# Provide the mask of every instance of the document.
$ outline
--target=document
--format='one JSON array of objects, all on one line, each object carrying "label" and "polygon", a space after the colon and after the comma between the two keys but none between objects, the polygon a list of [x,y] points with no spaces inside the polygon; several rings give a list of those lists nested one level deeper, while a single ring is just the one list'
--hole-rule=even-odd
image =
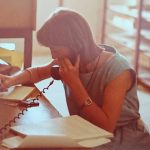
[{"label": "document", "polygon": [[23,125],[11,127],[12,128],[10,129],[19,134],[17,136],[5,139],[2,141],[2,145],[7,147],[10,148],[38,148],[61,147],[63,148],[68,147],[84,147],[89,148],[96,147],[103,144],[110,142],[112,137],[113,137],[113,134],[109,132],[94,125],[81,117],[76,115],[72,115],[72,116],[57,118],[52,119],[48,122],[40,124],[35,124]]},{"label": "document", "polygon": [[23,86],[13,86],[15,87],[10,87],[7,92],[0,92],[0,100],[17,101],[15,102],[25,100],[35,89],[35,87]]}]

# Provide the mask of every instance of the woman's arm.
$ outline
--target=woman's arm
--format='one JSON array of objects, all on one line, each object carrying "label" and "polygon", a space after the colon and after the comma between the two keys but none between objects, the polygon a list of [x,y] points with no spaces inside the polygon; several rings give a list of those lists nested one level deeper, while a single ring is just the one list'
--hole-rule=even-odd
[{"label": "woman's arm", "polygon": [[39,67],[27,68],[27,69],[12,76],[10,76],[0,75],[0,81],[1,89],[6,89],[10,87],[10,86],[14,86],[15,85],[20,84],[35,83],[47,78],[51,76],[51,71],[50,71],[52,66],[56,64],[56,60],[53,60],[52,62],[46,65],[41,66]]},{"label": "woman's arm", "polygon": [[[103,103],[102,107],[100,107],[93,102],[91,105],[85,107],[81,110],[82,114],[85,118],[98,126],[99,126],[111,132],[114,130],[118,119],[119,119],[122,107],[127,90],[130,88],[132,82],[131,80],[131,76],[130,71],[127,70],[125,71],[113,80],[108,84],[104,91],[103,98]],[[85,97],[87,96],[86,94]]]},{"label": "woman's arm", "polygon": [[128,70],[124,71],[113,80],[110,82],[108,84],[104,91],[103,98],[103,103],[102,107],[98,106],[93,99],[91,104],[83,107],[88,98],[89,100],[90,98],[79,77],[76,72],[76,71],[79,65],[78,61],[75,66],[72,66],[70,62],[68,60],[64,60],[64,63],[60,64],[61,67],[60,74],[63,80],[72,90],[76,98],[76,103],[80,111],[82,116],[94,124],[107,130],[111,132],[115,129],[116,123],[119,118],[123,103],[127,91],[130,87],[132,82],[131,75],[130,71]]}]

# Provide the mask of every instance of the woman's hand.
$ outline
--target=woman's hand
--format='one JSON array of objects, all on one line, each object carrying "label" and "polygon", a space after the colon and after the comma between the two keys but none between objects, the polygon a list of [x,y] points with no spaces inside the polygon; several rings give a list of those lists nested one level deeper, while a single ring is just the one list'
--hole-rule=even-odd
[{"label": "woman's hand", "polygon": [[8,91],[6,90],[11,86],[12,86],[14,81],[12,76],[9,76],[0,74],[0,92]]},{"label": "woman's hand", "polygon": [[69,87],[72,87],[77,81],[78,79],[79,81],[79,68],[80,60],[80,56],[78,56],[76,61],[74,66],[73,64],[72,66],[72,64],[68,58],[65,58],[57,61],[59,61],[60,68],[59,72],[62,79]]}]

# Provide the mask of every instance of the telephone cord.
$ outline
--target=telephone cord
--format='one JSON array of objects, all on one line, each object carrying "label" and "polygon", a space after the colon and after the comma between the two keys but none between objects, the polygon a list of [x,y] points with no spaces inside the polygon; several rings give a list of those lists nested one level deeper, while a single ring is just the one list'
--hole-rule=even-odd
[{"label": "telephone cord", "polygon": [[28,112],[28,108],[32,107],[32,103],[33,104],[36,102],[34,101],[39,101],[39,97],[43,95],[41,94],[46,92],[45,91],[49,89],[49,88],[54,82],[54,80],[52,80],[47,87],[43,88],[43,90],[38,93],[36,97],[37,98],[29,99],[33,101],[28,105],[24,106],[25,108],[22,109],[20,113],[16,114],[18,115],[16,116],[2,127],[1,129],[0,127],[0,135],[4,135],[2,134],[8,129],[15,123],[17,122],[17,120],[21,118],[21,115],[22,117],[27,110]]}]

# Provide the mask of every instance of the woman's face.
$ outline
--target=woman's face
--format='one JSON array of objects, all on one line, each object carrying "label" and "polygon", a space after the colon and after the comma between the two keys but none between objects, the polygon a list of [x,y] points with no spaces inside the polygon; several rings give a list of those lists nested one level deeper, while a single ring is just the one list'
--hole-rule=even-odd
[{"label": "woman's face", "polygon": [[69,58],[70,60],[71,62],[74,56],[75,57],[74,55],[73,57],[73,55],[69,49],[69,48],[62,46],[51,46],[50,48],[52,57],[53,59],[57,59],[60,60],[65,58]]},{"label": "woman's face", "polygon": [[62,59],[66,57],[69,57],[70,53],[69,55],[69,49],[65,47],[61,46],[52,46],[50,47],[52,58],[55,59]]}]

